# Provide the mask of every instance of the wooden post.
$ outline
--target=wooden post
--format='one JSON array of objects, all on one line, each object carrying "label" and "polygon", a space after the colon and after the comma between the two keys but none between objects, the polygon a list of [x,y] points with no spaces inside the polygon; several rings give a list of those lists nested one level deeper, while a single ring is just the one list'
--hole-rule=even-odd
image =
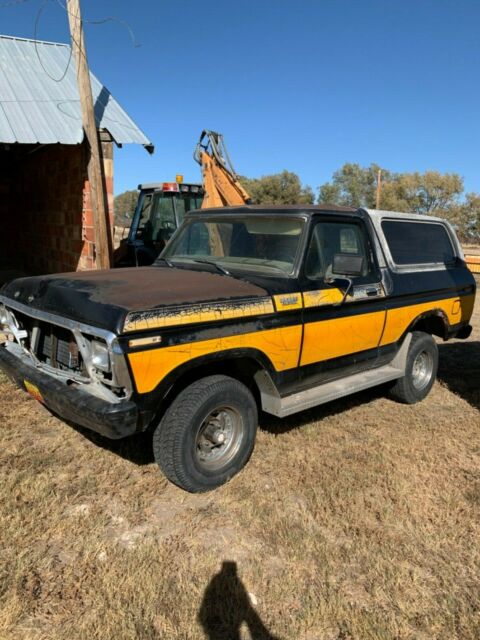
[{"label": "wooden post", "polygon": [[95,262],[98,269],[107,269],[111,267],[109,234],[107,224],[105,201],[105,195],[103,189],[103,183],[102,166],[98,133],[95,120],[92,92],[84,39],[79,0],[67,0],[67,11],[72,42],[71,44],[76,63],[77,73],[77,81],[80,99],[83,126],[90,150],[90,155],[87,169],[91,193],[95,241]]},{"label": "wooden post", "polygon": [[376,210],[380,209],[381,191],[381,181],[382,171],[383,170],[379,169],[377,175],[376,197]]}]

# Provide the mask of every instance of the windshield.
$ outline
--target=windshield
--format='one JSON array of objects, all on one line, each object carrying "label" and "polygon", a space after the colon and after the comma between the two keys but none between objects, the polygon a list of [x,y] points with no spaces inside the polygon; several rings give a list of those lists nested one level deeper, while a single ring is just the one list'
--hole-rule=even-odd
[{"label": "windshield", "polygon": [[304,223],[303,219],[285,217],[281,219],[277,217],[243,217],[201,220],[195,219],[187,223],[162,253],[162,257],[174,262],[211,261],[227,269],[236,269],[272,273],[290,274],[293,270],[294,264],[298,251]]}]

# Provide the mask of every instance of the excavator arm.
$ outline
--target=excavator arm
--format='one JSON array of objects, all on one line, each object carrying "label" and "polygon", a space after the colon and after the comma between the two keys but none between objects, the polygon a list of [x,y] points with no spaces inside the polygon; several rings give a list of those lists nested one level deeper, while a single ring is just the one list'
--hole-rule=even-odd
[{"label": "excavator arm", "polygon": [[221,134],[208,130],[203,130],[194,152],[194,159],[201,165],[203,184],[205,193],[202,208],[231,206],[247,204],[251,202],[251,197],[240,183],[237,175],[234,170]]}]

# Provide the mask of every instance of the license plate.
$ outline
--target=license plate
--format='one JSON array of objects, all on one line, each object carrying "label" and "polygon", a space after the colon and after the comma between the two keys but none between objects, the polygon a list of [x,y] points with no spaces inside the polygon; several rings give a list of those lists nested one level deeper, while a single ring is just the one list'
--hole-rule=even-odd
[{"label": "license plate", "polygon": [[44,402],[42,395],[39,389],[33,384],[26,380],[24,380],[24,385],[27,392],[34,398],[38,401],[42,403]]}]

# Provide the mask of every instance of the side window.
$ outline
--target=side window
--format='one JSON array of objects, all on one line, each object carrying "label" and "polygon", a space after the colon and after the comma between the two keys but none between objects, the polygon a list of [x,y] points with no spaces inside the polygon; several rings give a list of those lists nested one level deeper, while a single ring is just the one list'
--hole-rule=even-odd
[{"label": "side window", "polygon": [[456,255],[446,228],[438,223],[389,220],[384,220],[381,225],[394,262],[398,265],[409,265],[442,263],[447,264],[455,261]]},{"label": "side window", "polygon": [[141,205],[141,209],[136,235],[137,238],[143,238],[145,234],[145,227],[149,221],[151,213],[152,197],[152,193],[144,194]]},{"label": "side window", "polygon": [[306,258],[306,274],[308,278],[317,280],[335,277],[333,269],[334,255],[339,254],[355,255],[363,258],[363,268],[362,277],[368,276],[373,270],[368,241],[364,230],[361,224],[346,222],[320,222],[315,225]]}]

